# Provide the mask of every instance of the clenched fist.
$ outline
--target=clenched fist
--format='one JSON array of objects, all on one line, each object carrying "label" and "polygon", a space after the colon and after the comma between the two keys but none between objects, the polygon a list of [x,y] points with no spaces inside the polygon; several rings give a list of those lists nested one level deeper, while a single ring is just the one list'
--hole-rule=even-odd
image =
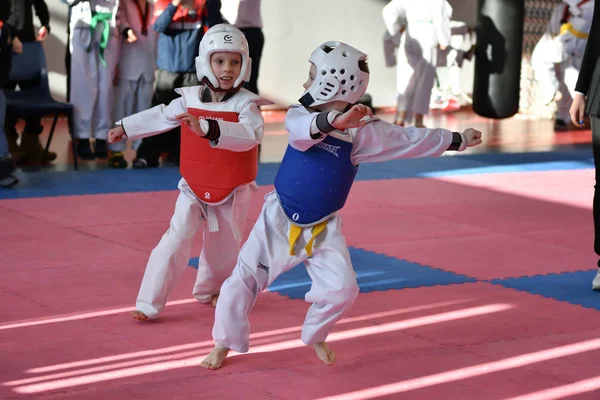
[{"label": "clenched fist", "polygon": [[358,127],[364,125],[367,121],[361,121],[364,117],[368,116],[373,117],[373,111],[368,107],[364,105],[358,104],[352,107],[351,109],[340,115],[339,115],[333,120],[331,125],[337,130],[344,131],[345,129]]},{"label": "clenched fist", "polygon": [[466,139],[467,143],[467,147],[472,147],[478,145],[482,143],[482,133],[479,131],[472,128],[469,128],[464,131],[463,130],[462,136]]},{"label": "clenched fist", "polygon": [[110,129],[108,133],[108,142],[111,143],[115,143],[121,141],[125,136],[126,138],[124,129],[120,126],[117,126],[117,127]]}]

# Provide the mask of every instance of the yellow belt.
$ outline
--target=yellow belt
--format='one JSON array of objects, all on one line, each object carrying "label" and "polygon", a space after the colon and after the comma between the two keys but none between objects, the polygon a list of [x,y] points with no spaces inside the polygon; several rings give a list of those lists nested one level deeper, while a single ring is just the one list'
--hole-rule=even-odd
[{"label": "yellow belt", "polygon": [[589,36],[589,34],[579,31],[574,28],[571,23],[564,23],[563,25],[562,23],[560,30],[560,34],[563,34],[567,32],[571,33],[574,36],[581,39],[587,39]]},{"label": "yellow belt", "polygon": [[[312,236],[305,248],[306,251],[309,257],[312,256],[312,251],[314,239],[324,230],[327,224],[327,221],[324,221],[312,226]],[[289,252],[290,255],[295,255],[294,247],[301,233],[302,233],[303,227],[297,226],[292,224],[290,228],[289,239],[289,243],[290,247]]]}]

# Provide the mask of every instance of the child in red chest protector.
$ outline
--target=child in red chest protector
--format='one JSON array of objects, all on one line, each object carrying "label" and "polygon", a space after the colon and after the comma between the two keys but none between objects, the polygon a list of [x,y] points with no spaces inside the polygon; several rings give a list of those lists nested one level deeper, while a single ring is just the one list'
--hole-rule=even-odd
[{"label": "child in red chest protector", "polygon": [[180,192],[170,226],[150,256],[132,317],[139,320],[154,319],[159,315],[178,279],[187,266],[195,233],[204,226],[203,248],[200,256],[197,279],[192,293],[199,302],[215,304],[222,284],[234,268],[241,245],[251,194],[256,187],[254,180],[257,174],[258,160],[257,146],[262,139],[264,124],[258,105],[267,104],[256,95],[242,88],[244,82],[249,78],[251,67],[247,41],[242,33],[231,25],[219,24],[208,30],[201,41],[196,66],[198,78],[206,86],[195,86],[176,89],[181,96],[166,106],[161,105],[125,118],[109,134],[109,142],[116,142],[126,137],[133,140],[159,134],[181,125],[181,179],[178,185]]}]

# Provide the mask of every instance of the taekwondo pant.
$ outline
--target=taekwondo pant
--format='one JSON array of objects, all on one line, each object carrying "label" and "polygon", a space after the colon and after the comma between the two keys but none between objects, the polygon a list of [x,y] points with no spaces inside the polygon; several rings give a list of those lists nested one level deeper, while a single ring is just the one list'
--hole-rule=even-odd
[{"label": "taekwondo pant", "polygon": [[434,84],[437,61],[437,43],[434,37],[433,24],[425,22],[409,22],[408,28],[405,32],[398,52],[397,75],[398,110],[406,111],[410,114],[428,114],[432,89]]},{"label": "taekwondo pant", "polygon": [[324,341],[335,325],[351,308],[359,291],[346,242],[341,230],[342,226],[341,220],[336,214],[329,219],[324,231],[314,239],[312,257],[309,257],[304,247],[312,237],[311,228],[304,229],[294,248],[296,255],[290,256],[289,233],[291,224],[280,207],[276,193],[272,192],[265,196],[265,202],[261,213],[240,253],[237,264],[232,274],[223,285],[216,310],[213,336],[216,346],[228,348],[238,352],[248,352],[250,329],[248,317],[259,293],[264,290],[282,273],[304,262],[312,282],[311,289],[306,293],[305,300],[311,303],[302,329],[301,338],[305,344],[314,344]]},{"label": "taekwondo pant", "polygon": [[169,228],[151,254],[144,275],[136,303],[136,308],[150,318],[156,318],[164,307],[179,278],[188,265],[193,241],[197,231],[203,228],[203,246],[200,256],[196,281],[192,295],[200,302],[210,302],[212,295],[219,293],[223,282],[229,277],[236,263],[243,237],[250,201],[251,192],[257,187],[254,183],[239,186],[225,202],[219,205],[208,205],[200,201],[192,191],[185,180],[181,179],[178,185],[180,192]]},{"label": "taekwondo pant", "polygon": [[437,49],[437,67],[448,67],[449,81],[449,86],[453,94],[458,94],[462,92],[460,75],[465,59],[465,55],[471,48],[475,42],[472,34],[470,34],[468,26],[464,22],[452,21],[450,23],[452,35],[450,39],[450,44],[445,50]]},{"label": "taekwondo pant", "polygon": [[[113,112],[114,120],[118,121],[125,117],[151,108],[154,85],[153,81],[148,81],[144,76],[140,76],[137,81],[124,79],[119,80],[119,85],[115,92],[114,101],[115,106]],[[123,152],[126,148],[126,141],[124,140],[109,145],[109,149],[114,152]],[[141,139],[132,141],[132,146],[134,150],[138,148],[141,143]]]},{"label": "taekwondo pant", "polygon": [[101,30],[99,26],[93,39],[90,51],[86,51],[91,39],[90,29],[85,27],[74,29],[71,33],[71,53],[70,101],[74,108],[74,134],[76,138],[83,139],[93,138],[106,140],[108,131],[112,126],[113,79],[118,56],[118,37],[111,36],[104,54],[106,65],[101,64],[98,45]]}]

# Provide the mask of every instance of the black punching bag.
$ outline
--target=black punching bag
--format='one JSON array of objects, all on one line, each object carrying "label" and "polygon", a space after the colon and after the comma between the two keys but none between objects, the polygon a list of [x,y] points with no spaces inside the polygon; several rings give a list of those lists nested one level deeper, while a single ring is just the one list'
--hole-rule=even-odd
[{"label": "black punching bag", "polygon": [[479,0],[479,10],[477,32],[477,43],[474,73],[473,102],[473,109],[475,113],[483,117],[499,119],[511,117],[519,111],[520,76],[525,9],[524,0]]}]

